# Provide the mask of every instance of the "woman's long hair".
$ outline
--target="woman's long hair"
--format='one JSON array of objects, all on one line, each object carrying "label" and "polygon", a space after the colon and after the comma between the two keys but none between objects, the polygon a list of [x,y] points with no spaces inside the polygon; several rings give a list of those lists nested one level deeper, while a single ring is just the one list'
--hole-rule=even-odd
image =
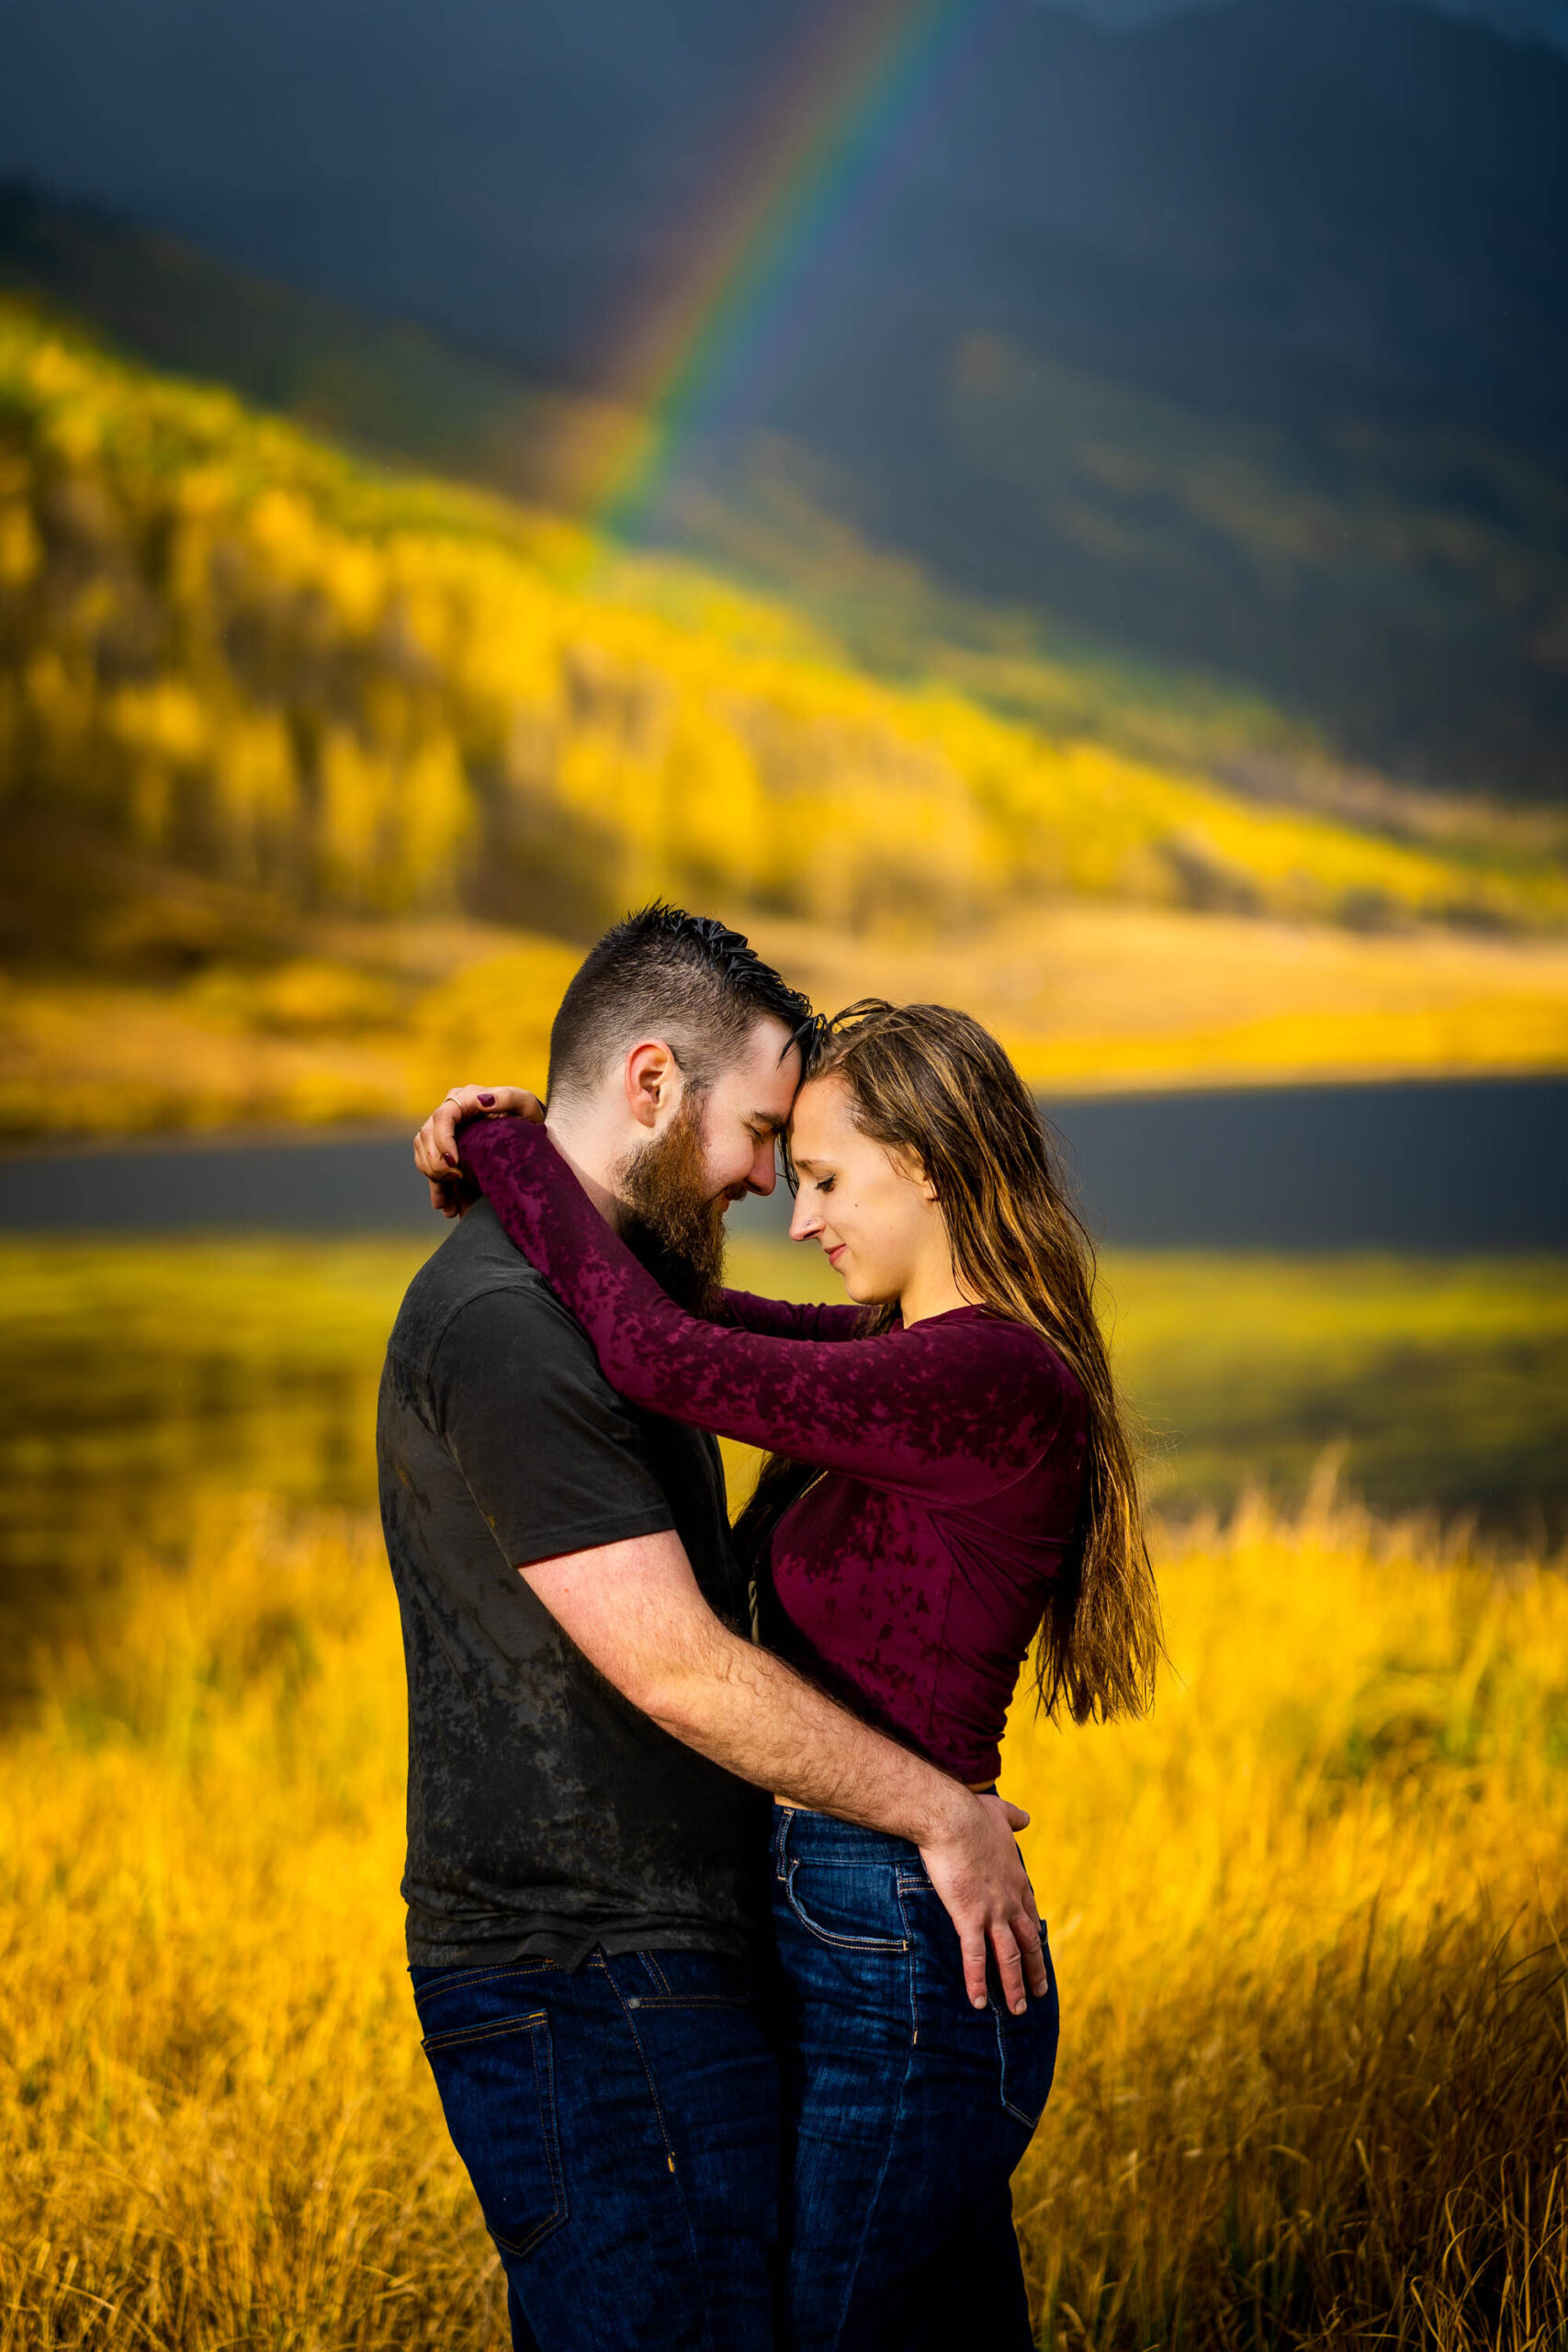
[{"label": "woman's long hair", "polygon": [[[917,1161],[937,1192],[960,1282],[985,1307],[1040,1332],[1075,1374],[1089,1408],[1085,1489],[1074,1552],[1050,1591],[1034,1658],[1040,1702],[1047,1715],[1080,1722],[1147,1713],[1164,1645],[1157,1597],[1146,1548],[1132,1436],[1092,1306],[1097,1266],[1092,1243],[1067,1197],[1043,1118],[1002,1047],[977,1021],[947,1007],[863,1000],[828,1023],[807,1077],[837,1076],[847,1086],[854,1125],[870,1138]],[[772,1456],[737,1530],[763,1585],[766,1551],[778,1520],[813,1474]],[[887,1330],[897,1317],[893,1304],[866,1310],[866,1334]]]}]

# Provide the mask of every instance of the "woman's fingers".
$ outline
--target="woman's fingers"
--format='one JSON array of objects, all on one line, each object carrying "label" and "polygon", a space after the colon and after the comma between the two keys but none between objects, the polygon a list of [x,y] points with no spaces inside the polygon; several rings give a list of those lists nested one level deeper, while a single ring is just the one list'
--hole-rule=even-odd
[{"label": "woman's fingers", "polygon": [[457,1186],[434,1177],[428,1181],[432,1206],[446,1218],[456,1218],[460,1215],[463,1204]]},{"label": "woman's fingers", "polygon": [[433,1184],[436,1182],[445,1167],[433,1116],[423,1123],[413,1137],[413,1150],[416,1168]]},{"label": "woman's fingers", "polygon": [[491,1117],[518,1116],[539,1122],[546,1116],[539,1099],[527,1089],[468,1085],[452,1089],[421,1126],[414,1139],[415,1166],[434,1184],[459,1169],[456,1133],[463,1121],[477,1114]]},{"label": "woman's fingers", "polygon": [[425,1120],[414,1137],[414,1158],[419,1170],[433,1182],[457,1170],[456,1130],[460,1119],[467,1114],[459,1106],[456,1095],[448,1095]]},{"label": "woman's fingers", "polygon": [[492,1090],[470,1086],[451,1090],[436,1108],[427,1124],[435,1154],[443,1166],[455,1170],[457,1167],[457,1129],[464,1118],[476,1114],[484,1107],[486,1095],[493,1099]]}]

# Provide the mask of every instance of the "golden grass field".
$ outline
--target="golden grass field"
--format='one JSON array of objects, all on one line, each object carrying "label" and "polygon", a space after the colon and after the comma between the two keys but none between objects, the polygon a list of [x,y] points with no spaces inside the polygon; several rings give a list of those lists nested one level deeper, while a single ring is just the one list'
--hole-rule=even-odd
[{"label": "golden grass field", "polygon": [[[1066,2013],[1058,2086],[1017,2188],[1021,2224],[1045,2341],[1064,2345],[1557,2346],[1568,2324],[1562,1915],[1568,1893],[1568,1583],[1540,1561],[1498,1569],[1348,1511],[1311,1506],[1292,1522],[1254,1510],[1161,1549],[1174,1671],[1149,1724],[1060,1735],[1021,1716],[1007,1745],[1004,1784],[1034,1810],[1027,1848],[1051,1926]],[[402,1686],[396,1616],[374,1521],[254,1506],[224,1510],[190,1531],[187,1565],[131,1564],[134,1600],[111,1646],[56,1654],[35,1721],[7,1739],[0,1784],[0,1918],[9,1993],[0,2033],[0,2347],[269,2346],[282,2352],[501,2346],[505,2330],[499,2278],[421,2060],[400,1950]]]},{"label": "golden grass field", "polygon": [[[501,2351],[505,2328],[498,2273],[424,2073],[400,1960],[402,1682],[396,1611],[366,1484],[374,1367],[420,1243],[15,1241],[0,1248],[7,1648],[40,1642],[0,1736],[0,2352],[269,2346],[269,2352]],[[1254,1501],[1161,1534],[1158,1555],[1174,1667],[1148,1724],[1059,1734],[1019,1713],[1003,1779],[1035,1815],[1027,1841],[1060,1973],[1066,2023],[1057,2086],[1017,2192],[1042,2340],[1057,2346],[1409,2346],[1544,2352],[1568,2331],[1568,2073],[1562,1928],[1568,1901],[1568,1578],[1540,1552],[1477,1553],[1458,1521],[1372,1519],[1318,1483],[1286,1512]],[[1564,1336],[1562,1267],[1124,1256],[1108,1270],[1124,1363],[1164,1428],[1234,1468],[1286,1472],[1311,1438],[1314,1382],[1362,1401],[1361,1478],[1422,1477],[1406,1423],[1374,1419],[1384,1387],[1421,1381],[1427,1464],[1459,1460],[1468,1414],[1518,1427],[1515,1451],[1472,1456],[1470,1478],[1541,1493],[1564,1444],[1550,1413]],[[807,1290],[821,1278],[803,1255],[738,1251],[741,1279]]]}]

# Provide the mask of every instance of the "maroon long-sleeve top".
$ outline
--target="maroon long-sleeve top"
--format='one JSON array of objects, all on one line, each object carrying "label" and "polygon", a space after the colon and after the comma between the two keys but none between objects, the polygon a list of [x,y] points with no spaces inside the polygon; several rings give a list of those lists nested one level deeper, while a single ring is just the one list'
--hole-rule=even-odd
[{"label": "maroon long-sleeve top", "polygon": [[1081,1501],[1087,1439],[1084,1396],[1071,1372],[1038,1333],[983,1308],[966,1306],[874,1338],[857,1337],[857,1308],[790,1304],[726,1292],[727,1322],[707,1322],[679,1308],[605,1223],[540,1125],[510,1119],[465,1128],[461,1153],[509,1234],[586,1328],[609,1383],[637,1404],[688,1424],[786,1454],[823,1472],[782,1517],[773,1536],[772,1577],[785,1627],[784,1652],[860,1715],[969,1783],[993,1778],[1008,1704],[1048,1597],[1074,1542]]}]

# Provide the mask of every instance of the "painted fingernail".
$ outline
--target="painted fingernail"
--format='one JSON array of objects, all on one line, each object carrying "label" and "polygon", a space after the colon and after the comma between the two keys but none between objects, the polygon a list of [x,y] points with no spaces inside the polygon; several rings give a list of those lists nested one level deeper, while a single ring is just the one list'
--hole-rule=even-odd
[{"label": "painted fingernail", "polygon": [[482,1092],[479,1095],[478,1100],[480,1105],[487,1108],[493,1106],[495,1100],[494,1094],[491,1092]]}]

